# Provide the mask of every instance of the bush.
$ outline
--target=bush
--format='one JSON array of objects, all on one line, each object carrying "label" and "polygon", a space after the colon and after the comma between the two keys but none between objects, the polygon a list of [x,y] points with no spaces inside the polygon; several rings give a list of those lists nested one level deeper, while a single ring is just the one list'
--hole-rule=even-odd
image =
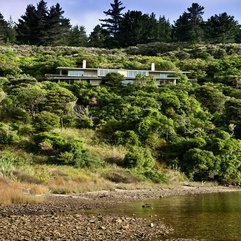
[{"label": "bush", "polygon": [[157,170],[147,170],[149,171],[144,171],[143,174],[145,177],[155,183],[164,183],[162,182],[166,183],[168,181],[166,176],[164,174]]},{"label": "bush", "polygon": [[80,158],[76,159],[75,162],[75,167],[82,168],[94,168],[98,167],[102,165],[101,161],[98,156],[93,155],[88,149],[82,151]]},{"label": "bush", "polygon": [[55,133],[48,133],[45,132],[34,135],[34,140],[35,142],[41,150],[50,156],[52,156],[54,162],[58,164],[63,164],[72,165],[78,168],[91,168],[96,167],[101,165],[101,162],[99,158],[91,153],[84,146],[83,141],[79,139],[69,140],[59,134]]},{"label": "bush", "polygon": [[190,149],[185,153],[182,165],[183,165],[183,171],[187,174],[189,178],[193,179],[196,181],[213,179],[213,177],[217,174],[219,170],[218,165],[219,159],[215,156],[214,156],[213,152],[205,150],[202,150],[198,148],[192,148],[194,149]]},{"label": "bush", "polygon": [[99,158],[91,153],[89,150],[81,148],[80,149],[76,148],[77,149],[72,149],[72,150],[68,152],[64,152],[60,154],[59,159],[62,163],[75,166],[77,168],[92,168],[99,167],[101,164],[101,162]]},{"label": "bush", "polygon": [[153,158],[151,153],[149,149],[148,149],[133,147],[126,155],[123,161],[124,168],[125,167],[130,168],[135,168],[140,169],[144,168],[145,169],[150,169],[154,167],[155,163],[155,159]]},{"label": "bush", "polygon": [[45,111],[43,111],[36,115],[36,116],[33,124],[36,130],[41,132],[44,131],[50,131],[56,128],[60,127],[60,118],[56,115],[52,113]]},{"label": "bush", "polygon": [[48,155],[49,156],[53,156],[57,158],[60,153],[63,152],[68,151],[69,147],[69,143],[67,142],[66,138],[61,135],[62,134],[52,132],[48,133],[49,132],[42,132],[38,134],[36,134],[33,136],[33,140],[37,148],[38,149],[44,154]]},{"label": "bush", "polygon": [[14,132],[10,126],[3,123],[0,123],[0,144],[11,144],[17,141],[19,138],[16,132],[15,130]]},{"label": "bush", "polygon": [[52,133],[43,132],[42,133],[36,134],[33,137],[33,139],[36,145],[43,151],[50,151],[50,149],[54,149],[52,151],[52,153],[58,154],[56,153],[67,151],[68,149],[68,143],[66,139],[64,137],[57,133],[51,132]]},{"label": "bush", "polygon": [[21,135],[24,135],[22,136],[27,135],[25,136],[30,135],[34,133],[34,129],[32,125],[30,124],[24,124],[18,123],[16,124],[16,128],[18,132],[18,133],[21,137]]},{"label": "bush", "polygon": [[115,144],[120,145],[126,145],[139,146],[140,144],[139,138],[137,134],[132,130],[129,130],[125,132],[120,131],[116,131],[114,134],[114,136]]},{"label": "bush", "polygon": [[106,85],[112,87],[117,87],[121,86],[123,79],[124,81],[124,76],[118,73],[114,73],[116,72],[112,73],[108,73],[105,77],[102,78],[101,84]]},{"label": "bush", "polygon": [[9,152],[4,152],[0,153],[0,175],[4,176],[8,176],[12,175],[13,171],[15,170],[17,161],[17,157],[12,154]]}]

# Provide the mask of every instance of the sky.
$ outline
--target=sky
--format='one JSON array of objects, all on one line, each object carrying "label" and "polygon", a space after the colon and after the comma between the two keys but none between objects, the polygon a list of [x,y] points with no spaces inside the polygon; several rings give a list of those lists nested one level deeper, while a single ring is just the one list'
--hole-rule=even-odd
[{"label": "sky", "polygon": [[[205,7],[204,20],[208,19],[211,15],[227,12],[228,14],[234,16],[241,24],[241,0],[171,0],[120,0],[126,8],[123,11],[123,13],[128,10],[138,10],[144,13],[155,13],[157,17],[165,15],[166,18],[172,23],[185,11],[190,7],[193,2]],[[62,8],[65,12],[63,17],[69,18],[72,25],[81,25],[85,27],[88,34],[92,31],[95,26],[100,23],[99,19],[104,19],[106,14],[102,13],[110,8],[110,3],[115,2],[112,0],[45,0],[49,7],[58,3],[59,3]],[[7,21],[11,17],[16,22],[25,13],[26,7],[29,3],[35,6],[40,0],[0,0],[0,12]]]}]

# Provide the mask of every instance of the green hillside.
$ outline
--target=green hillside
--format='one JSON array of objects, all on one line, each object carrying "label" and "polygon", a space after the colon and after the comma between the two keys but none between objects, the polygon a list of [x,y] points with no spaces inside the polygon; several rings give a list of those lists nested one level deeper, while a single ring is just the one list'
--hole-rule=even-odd
[{"label": "green hillside", "polygon": [[[170,184],[187,179],[197,181],[213,181],[221,183],[239,184],[241,179],[241,111],[241,44],[197,45],[183,45],[159,43],[153,43],[146,45],[139,45],[125,49],[105,49],[68,47],[0,46],[0,175],[24,183],[47,185],[52,192],[62,193],[96,189],[113,188],[114,183],[132,183],[149,182]],[[114,82],[110,86],[104,83],[96,88],[81,80],[70,84],[64,82],[56,83],[46,78],[44,74],[55,74],[57,66],[79,67],[84,59],[87,60],[87,67],[138,69],[150,69],[151,63],[155,63],[158,70],[190,71],[188,79],[197,79],[197,83],[190,82],[182,73],[177,85],[163,85],[158,87],[150,81],[137,77],[133,85],[122,86],[110,74],[108,82]]]}]

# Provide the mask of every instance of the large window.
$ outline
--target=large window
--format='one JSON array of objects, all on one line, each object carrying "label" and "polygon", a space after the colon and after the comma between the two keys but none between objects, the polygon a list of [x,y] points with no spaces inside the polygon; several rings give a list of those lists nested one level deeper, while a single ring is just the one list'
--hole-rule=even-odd
[{"label": "large window", "polygon": [[117,70],[113,69],[99,69],[98,72],[98,76],[103,77],[107,75],[109,73],[117,72]]},{"label": "large window", "polygon": [[167,78],[168,76],[168,74],[162,73],[161,75],[160,73],[160,78]]},{"label": "large window", "polygon": [[82,71],[73,70],[69,70],[68,72],[68,76],[83,76],[84,74],[84,72]]},{"label": "large window", "polygon": [[135,78],[138,74],[148,76],[149,74],[149,72],[148,71],[138,70],[128,70],[127,73],[127,77],[131,78]]}]

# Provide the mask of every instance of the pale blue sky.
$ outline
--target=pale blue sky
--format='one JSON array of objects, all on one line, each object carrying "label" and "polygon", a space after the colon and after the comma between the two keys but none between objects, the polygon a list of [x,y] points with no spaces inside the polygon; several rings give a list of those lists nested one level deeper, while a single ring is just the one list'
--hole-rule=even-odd
[{"label": "pale blue sky", "polygon": [[[126,8],[123,12],[127,10],[139,10],[145,13],[155,12],[156,16],[165,15],[169,19],[171,23],[179,17],[194,2],[195,2],[205,7],[205,12],[204,19],[208,18],[212,15],[226,12],[236,18],[241,24],[241,0],[193,0],[122,0],[123,4]],[[91,32],[95,25],[99,23],[98,19],[105,18],[103,11],[108,10],[113,0],[46,0],[49,6],[56,4],[58,2],[62,7],[65,12],[64,16],[71,19],[73,25],[77,24],[85,26],[88,33]],[[0,11],[4,16],[7,21],[11,16],[15,22],[24,14],[27,5],[30,4],[36,5],[40,0],[0,0]]]}]

